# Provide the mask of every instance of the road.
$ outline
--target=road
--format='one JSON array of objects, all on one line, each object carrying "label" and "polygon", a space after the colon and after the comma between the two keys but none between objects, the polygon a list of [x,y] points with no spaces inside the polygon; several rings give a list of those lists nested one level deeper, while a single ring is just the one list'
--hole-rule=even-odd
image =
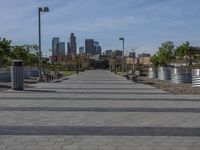
[{"label": "road", "polygon": [[199,150],[200,144],[200,100],[199,96],[176,95],[170,94],[164,91],[156,89],[148,85],[134,83],[107,71],[98,70],[94,71],[89,71],[66,78],[61,82],[53,83],[39,83],[25,89],[25,91],[17,91],[7,90],[0,94],[0,149],[3,150],[94,150],[186,150]]}]

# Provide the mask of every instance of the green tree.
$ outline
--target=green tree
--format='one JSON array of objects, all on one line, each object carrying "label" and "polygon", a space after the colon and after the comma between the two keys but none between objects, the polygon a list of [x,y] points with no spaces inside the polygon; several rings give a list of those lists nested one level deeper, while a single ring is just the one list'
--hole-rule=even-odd
[{"label": "green tree", "polygon": [[174,58],[174,49],[175,47],[173,42],[171,41],[167,41],[163,43],[162,43],[160,48],[159,46],[158,58],[159,56],[159,61],[160,65],[165,66],[170,65],[171,62]]},{"label": "green tree", "polygon": [[153,55],[150,60],[156,68],[157,67],[159,66],[159,58],[157,54],[157,53]]},{"label": "green tree", "polygon": [[34,67],[38,66],[39,64],[38,65],[39,61],[38,53],[39,49],[38,45],[34,44],[30,45],[24,45],[24,48],[27,49],[28,53],[28,58],[29,58],[28,62],[27,62],[29,66]]},{"label": "green tree", "polygon": [[24,65],[27,65],[29,62],[29,51],[23,46],[13,46],[12,53],[12,59],[16,59],[23,60],[24,61]]},{"label": "green tree", "polygon": [[33,67],[38,65],[38,59],[37,46],[35,45],[24,45],[20,46],[13,46],[12,49],[12,59],[20,59],[24,61],[24,65]]},{"label": "green tree", "polygon": [[194,53],[194,48],[190,46],[190,44],[188,41],[184,43],[177,47],[175,51],[175,56],[179,59],[181,60],[186,59],[186,66],[187,64],[187,59],[189,59],[189,65],[192,65],[192,60]]},{"label": "green tree", "polygon": [[6,39],[6,38],[1,39],[0,37],[0,66],[3,67],[8,63],[11,52],[11,41]]}]

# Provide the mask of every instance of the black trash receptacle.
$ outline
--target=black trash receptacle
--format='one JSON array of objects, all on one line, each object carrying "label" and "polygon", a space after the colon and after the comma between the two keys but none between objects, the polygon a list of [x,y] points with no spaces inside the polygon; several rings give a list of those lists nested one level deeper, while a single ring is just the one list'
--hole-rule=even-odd
[{"label": "black trash receptacle", "polygon": [[11,75],[12,89],[15,90],[24,90],[24,70],[23,61],[21,60],[15,60],[14,59],[13,64],[11,67]]}]

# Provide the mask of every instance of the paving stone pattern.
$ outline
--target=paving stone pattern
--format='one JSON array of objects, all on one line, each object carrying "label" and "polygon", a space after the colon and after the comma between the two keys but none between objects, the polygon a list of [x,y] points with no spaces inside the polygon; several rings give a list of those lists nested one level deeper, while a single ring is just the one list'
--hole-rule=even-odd
[{"label": "paving stone pattern", "polygon": [[150,86],[131,82],[120,76],[115,75],[107,71],[99,70],[95,71],[88,71],[66,78],[62,82],[52,83],[39,83],[31,86],[23,91],[16,91],[8,90],[0,93],[0,150],[200,150],[200,96],[176,95],[160,90]]}]

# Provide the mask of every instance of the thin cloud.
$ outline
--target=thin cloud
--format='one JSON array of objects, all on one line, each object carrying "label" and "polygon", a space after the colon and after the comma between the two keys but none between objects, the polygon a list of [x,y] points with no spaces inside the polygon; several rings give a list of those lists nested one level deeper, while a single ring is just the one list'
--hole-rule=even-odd
[{"label": "thin cloud", "polygon": [[155,45],[159,46],[161,41],[166,39],[177,40],[185,39],[192,40],[200,39],[200,30],[198,29],[200,25],[199,15],[199,10],[200,0],[143,0],[125,0],[121,1],[111,0],[50,0],[46,1],[36,0],[6,0],[1,2],[0,9],[0,37],[8,37],[16,43],[37,42],[38,40],[38,17],[37,10],[39,6],[48,6],[51,12],[42,14],[42,37],[44,49],[48,50],[51,46],[51,40],[53,36],[58,36],[63,38],[63,41],[66,41],[71,31],[76,33],[78,41],[78,45],[84,45],[84,39],[92,37],[92,38],[99,39],[100,43],[103,43],[102,47],[118,48],[121,45],[116,42],[119,36],[125,36],[127,44],[138,43],[145,46],[141,46],[142,51],[149,46],[149,52],[156,49]]}]

